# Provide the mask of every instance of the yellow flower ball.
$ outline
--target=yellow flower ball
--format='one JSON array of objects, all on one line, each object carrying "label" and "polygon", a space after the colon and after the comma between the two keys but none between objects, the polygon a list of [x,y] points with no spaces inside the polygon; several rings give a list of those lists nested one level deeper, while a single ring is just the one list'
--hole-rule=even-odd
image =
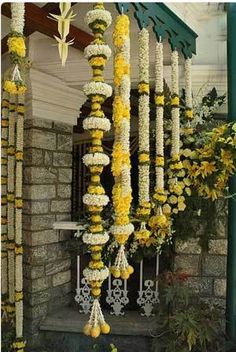
[{"label": "yellow flower ball", "polygon": [[7,92],[11,94],[17,94],[17,87],[15,83],[15,82],[8,80],[7,79],[4,83],[3,89]]},{"label": "yellow flower ball", "polygon": [[100,326],[94,326],[91,328],[90,335],[91,337],[95,338],[99,337],[101,331]]},{"label": "yellow flower ball", "polygon": [[172,195],[171,195],[168,200],[170,204],[177,204],[178,200],[176,196]]},{"label": "yellow flower ball", "polygon": [[96,287],[97,288],[92,288],[91,292],[93,296],[97,297],[98,296],[101,294],[101,289]]},{"label": "yellow flower ball", "polygon": [[93,253],[92,254],[92,258],[93,260],[97,260],[101,259],[101,253],[100,252],[96,253],[97,252]]},{"label": "yellow flower ball", "polygon": [[164,204],[162,209],[164,214],[168,214],[167,215],[171,213],[171,208],[169,204]]},{"label": "yellow flower ball", "polygon": [[121,270],[121,277],[123,280],[127,280],[129,278],[130,274],[129,274],[128,270]]},{"label": "yellow flower ball", "polygon": [[86,324],[83,329],[83,333],[87,336],[90,336],[91,331],[92,327],[90,324]]},{"label": "yellow flower ball", "polygon": [[9,37],[7,42],[9,50],[9,53],[14,53],[20,57],[25,57],[26,50],[24,38],[22,37]]},{"label": "yellow flower ball", "polygon": [[104,322],[101,326],[101,332],[104,334],[109,334],[110,330],[110,328],[109,324],[105,323]]},{"label": "yellow flower ball", "polygon": [[127,270],[130,275],[133,274],[134,270],[134,269],[130,264],[127,269]]}]

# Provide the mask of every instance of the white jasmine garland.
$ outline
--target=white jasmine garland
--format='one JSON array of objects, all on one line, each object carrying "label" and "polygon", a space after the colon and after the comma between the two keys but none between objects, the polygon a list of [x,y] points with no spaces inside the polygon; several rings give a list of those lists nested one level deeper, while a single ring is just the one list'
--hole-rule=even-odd
[{"label": "white jasmine garland", "polygon": [[[156,107],[156,157],[160,156],[164,158],[164,119],[163,121],[164,110],[163,106],[157,104]],[[155,90],[156,94],[163,94],[163,42],[156,42],[156,46],[155,77]],[[155,171],[156,169],[156,189],[164,189],[164,168],[161,166],[156,166]]]},{"label": "white jasmine garland", "polygon": [[139,165],[139,202],[140,204],[143,202],[149,202],[150,199],[149,194],[149,165],[145,165]]},{"label": "white jasmine garland", "polygon": [[180,137],[179,132],[180,134],[179,117],[179,108],[173,108],[172,111],[172,149],[171,151],[172,155],[177,155],[179,154],[180,144]]},{"label": "white jasmine garland", "polygon": [[141,95],[139,98],[139,152],[143,151],[148,152],[149,152],[150,147],[149,146],[149,114],[150,110],[149,103],[149,95]]},{"label": "white jasmine garland", "polygon": [[[172,144],[171,155],[179,155],[180,143],[180,131],[179,124],[180,126],[179,115],[179,107],[172,107],[171,111],[172,119]],[[171,92],[172,96],[174,95],[178,95],[179,93],[179,82],[178,61],[178,53],[176,50],[172,52],[171,57],[171,80],[172,84],[171,87]]]},{"label": "white jasmine garland", "polygon": [[179,71],[178,62],[178,52],[177,50],[173,50],[171,54],[171,91],[172,95],[175,94],[179,95],[179,76],[178,69]]},{"label": "white jasmine garland", "polygon": [[120,234],[122,233],[123,234],[131,235],[133,233],[134,229],[134,225],[131,223],[130,223],[126,225],[115,225],[111,226],[111,229],[110,230],[113,235]]},{"label": "white jasmine garland", "polygon": [[86,130],[90,130],[97,129],[107,132],[110,130],[111,126],[110,120],[108,118],[102,117],[104,118],[90,116],[90,117],[85,118],[83,121],[83,128]]},{"label": "white jasmine garland", "polygon": [[109,236],[107,232],[102,233],[104,234],[98,233],[84,233],[83,238],[83,242],[87,244],[94,245],[102,245],[109,241]]},{"label": "white jasmine garland", "polygon": [[144,82],[148,83],[149,81],[149,31],[145,28],[143,28],[139,33],[138,39],[139,43],[139,82]]},{"label": "white jasmine garland", "polygon": [[121,182],[122,196],[126,196],[130,193],[132,192],[131,183],[130,166],[126,165],[123,165],[121,171]]},{"label": "white jasmine garland", "polygon": [[108,156],[104,153],[98,152],[94,153],[89,153],[84,155],[83,158],[83,162],[86,166],[99,165],[106,166],[109,164],[110,160]]},{"label": "white jasmine garland", "polygon": [[96,94],[105,96],[107,98],[111,96],[112,94],[112,87],[109,85],[103,82],[99,82],[91,81],[84,85],[83,90],[85,95],[88,96],[92,95],[96,95]]},{"label": "white jasmine garland", "polygon": [[98,56],[100,55],[104,56],[108,59],[109,59],[111,55],[111,51],[110,47],[106,44],[90,44],[85,48],[84,53],[85,58],[89,59],[90,57],[94,56]]},{"label": "white jasmine garland", "polygon": [[104,281],[109,275],[109,271],[107,267],[104,267],[104,268],[100,270],[96,269],[85,268],[83,271],[83,273],[84,277],[89,281],[87,282],[96,281]]},{"label": "white jasmine garland", "polygon": [[192,85],[191,68],[191,58],[187,58],[185,61],[185,97],[186,105],[188,108],[192,108]]},{"label": "white jasmine garland", "polygon": [[86,193],[83,197],[83,203],[89,206],[105,206],[107,205],[109,201],[109,197],[106,195],[102,195],[92,194]]},{"label": "white jasmine garland", "polygon": [[107,27],[109,27],[110,26],[112,21],[112,17],[110,12],[102,9],[93,9],[95,10],[88,11],[85,18],[88,25],[90,25],[96,21],[102,21],[106,23]]},{"label": "white jasmine garland", "polygon": [[11,30],[12,32],[16,32],[22,34],[23,34],[24,24],[25,6],[24,2],[15,2],[11,3]]}]

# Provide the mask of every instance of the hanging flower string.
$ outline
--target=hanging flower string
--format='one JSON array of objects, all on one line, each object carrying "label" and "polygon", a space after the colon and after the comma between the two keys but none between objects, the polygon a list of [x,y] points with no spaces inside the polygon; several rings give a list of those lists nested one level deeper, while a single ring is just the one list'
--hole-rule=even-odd
[{"label": "hanging flower string", "polygon": [[193,115],[192,98],[192,80],[191,67],[192,61],[191,63],[191,58],[187,58],[185,61],[184,71],[185,73],[185,107],[185,116],[189,121],[193,119]]},{"label": "hanging flower string", "polygon": [[150,110],[149,105],[150,94],[149,83],[149,31],[144,27],[139,33],[139,83],[138,87],[139,97],[139,115],[138,119],[139,143],[139,203],[136,214],[137,218],[141,221],[141,226],[135,233],[135,238],[139,240],[150,238],[149,237],[151,233],[146,227],[147,222],[149,219],[151,211],[151,207],[149,190],[150,184],[149,180],[150,158],[149,131],[149,114]]},{"label": "hanging flower string", "polygon": [[134,227],[130,220],[129,216],[132,197],[131,190],[130,159],[130,72],[130,56],[129,19],[127,15],[119,15],[116,20],[113,36],[113,41],[115,49],[114,66],[114,74],[115,96],[113,104],[113,117],[115,133],[112,156],[112,171],[115,182],[113,189],[113,201],[115,216],[115,220],[113,225],[110,230],[119,245],[119,249],[114,264],[111,268],[111,273],[117,278],[128,279],[133,272],[133,267],[128,264],[125,251],[125,244],[129,237],[134,232]]},{"label": "hanging flower string", "polygon": [[2,190],[1,199],[1,253],[2,257],[1,266],[1,298],[2,318],[3,320],[7,318],[7,309],[8,287],[8,281],[7,248],[7,187],[7,159],[8,137],[8,128],[9,120],[8,122],[9,108],[9,94],[5,91],[3,91],[2,102],[2,111],[1,126],[2,130],[1,139],[1,192]]},{"label": "hanging flower string", "polygon": [[26,54],[25,39],[23,34],[24,22],[24,16],[25,10],[24,3],[16,2],[18,3],[11,3],[11,26],[10,24],[11,29],[7,43],[11,61],[13,65],[13,71],[10,79],[5,81],[3,87],[5,91],[11,94],[24,94],[26,90],[26,87],[21,74],[20,69],[21,64],[24,59]]},{"label": "hanging flower string", "polygon": [[84,86],[84,92],[91,101],[91,111],[89,115],[83,122],[83,126],[85,130],[89,131],[92,139],[90,148],[88,153],[84,155],[83,160],[84,164],[89,168],[91,175],[90,182],[86,193],[83,197],[83,202],[87,207],[90,216],[88,230],[83,236],[83,242],[88,245],[91,253],[91,259],[88,266],[83,273],[91,288],[91,293],[93,297],[93,303],[90,317],[88,322],[84,328],[84,333],[95,338],[102,333],[106,334],[110,332],[110,327],[105,321],[100,307],[99,298],[101,294],[101,287],[104,280],[108,277],[109,271],[102,260],[102,248],[109,238],[108,234],[104,230],[101,214],[103,207],[107,205],[109,198],[105,195],[105,191],[100,181],[100,177],[104,167],[109,164],[109,158],[103,151],[102,140],[104,132],[110,131],[110,122],[105,116],[101,106],[107,98],[112,95],[112,89],[108,84],[104,83],[103,72],[105,65],[111,54],[109,46],[105,44],[103,36],[104,33],[111,23],[111,16],[110,12],[106,11],[102,3],[96,3],[91,11],[87,13],[86,20],[94,35],[94,40],[85,49],[84,53],[93,71],[93,77],[91,81]]},{"label": "hanging flower string", "polygon": [[169,241],[171,232],[170,229],[170,214],[168,204],[165,204],[167,199],[167,194],[164,188],[164,166],[165,162],[164,157],[164,123],[163,119],[164,111],[163,66],[163,42],[157,42],[156,45],[155,78],[155,93],[156,115],[156,157],[155,161],[156,179],[156,184],[154,193],[153,197],[153,201],[155,205],[155,214],[151,217],[149,221],[149,225],[154,233],[156,238],[156,245],[157,251],[161,251],[160,250],[163,244],[167,241]]}]

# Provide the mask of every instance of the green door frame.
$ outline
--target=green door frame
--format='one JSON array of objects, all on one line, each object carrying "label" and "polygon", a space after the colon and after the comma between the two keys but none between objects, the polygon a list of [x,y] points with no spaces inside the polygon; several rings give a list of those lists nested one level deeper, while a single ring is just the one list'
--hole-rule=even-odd
[{"label": "green door frame", "polygon": [[[232,342],[236,343],[236,202],[232,197],[229,201],[228,230],[228,246],[227,269],[227,291],[226,314],[226,330],[229,337]],[[227,50],[228,72],[228,117],[229,121],[236,121],[236,3],[228,3],[227,8]],[[236,194],[236,174],[230,179],[230,194]]]}]

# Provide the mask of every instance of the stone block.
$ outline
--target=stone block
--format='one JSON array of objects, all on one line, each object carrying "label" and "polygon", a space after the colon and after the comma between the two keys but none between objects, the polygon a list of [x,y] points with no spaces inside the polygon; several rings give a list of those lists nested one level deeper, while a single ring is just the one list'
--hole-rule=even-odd
[{"label": "stone block", "polygon": [[24,314],[26,318],[31,319],[36,319],[40,317],[46,317],[46,315],[48,311],[48,304],[46,303],[42,303],[42,304],[31,307],[28,306],[24,307]]},{"label": "stone block", "polygon": [[186,240],[188,241],[177,240],[175,243],[175,247],[176,253],[191,254],[200,254],[201,252],[201,248],[199,244],[199,239],[197,238],[194,238],[190,239]]},{"label": "stone block", "polygon": [[23,206],[23,213],[26,214],[47,214],[49,210],[49,205],[48,201],[24,201]]},{"label": "stone block", "polygon": [[24,277],[28,278],[29,279],[34,279],[39,278],[45,276],[45,270],[44,265],[32,266],[33,265],[24,264],[24,269],[23,267],[24,273]]},{"label": "stone block", "polygon": [[57,169],[50,166],[51,167],[25,167],[23,172],[24,178],[24,183],[27,184],[53,184],[56,182],[57,178]]},{"label": "stone block", "polygon": [[68,230],[60,230],[59,237],[59,241],[67,241],[71,239],[72,237],[73,239],[73,235],[74,231]]},{"label": "stone block", "polygon": [[58,134],[57,137],[57,150],[70,151],[72,151],[73,138],[72,135]]},{"label": "stone block", "polygon": [[59,286],[53,287],[51,289],[51,295],[52,299],[56,299],[57,297],[61,297],[66,295],[71,292],[72,288],[72,286],[71,282],[68,282],[64,284]]},{"label": "stone block", "polygon": [[72,169],[70,168],[61,168],[57,171],[59,171],[59,182],[64,183],[71,183],[72,181]]},{"label": "stone block", "polygon": [[47,166],[52,166],[53,162],[53,152],[51,151],[45,151],[44,156],[44,165]]},{"label": "stone block", "polygon": [[62,259],[66,259],[71,257],[71,253],[68,250],[68,244],[65,240],[64,242],[61,242],[50,244],[47,245],[47,262],[49,263],[51,262],[55,262]]},{"label": "stone block", "polygon": [[202,295],[208,295],[208,296],[212,295],[213,287],[213,279],[204,277],[189,277],[189,279],[187,281],[187,285],[192,288],[195,293]]},{"label": "stone block", "polygon": [[36,127],[50,129],[52,128],[52,125],[53,121],[51,120],[43,119],[34,118],[30,119],[25,119],[24,126],[24,128],[29,128]]},{"label": "stone block", "polygon": [[72,134],[73,132],[73,126],[70,125],[62,122],[56,122],[56,120],[53,124],[53,129],[57,131],[61,131]]},{"label": "stone block", "polygon": [[72,154],[70,153],[66,153],[54,152],[53,155],[53,166],[55,166],[70,167],[72,164]]},{"label": "stone block", "polygon": [[70,199],[71,197],[71,193],[72,191],[71,186],[70,184],[66,185],[58,184],[57,189],[57,197],[65,199]]},{"label": "stone block", "polygon": [[43,265],[48,257],[49,255],[48,256],[47,246],[45,245],[41,246],[33,247],[31,248],[25,245],[23,257],[25,263],[28,263],[32,265]]},{"label": "stone block", "polygon": [[52,200],[51,205],[51,212],[62,213],[70,212],[71,208],[71,201],[69,200]]},{"label": "stone block", "polygon": [[24,166],[34,166],[43,165],[43,151],[39,149],[29,148],[24,148]]},{"label": "stone block", "polygon": [[56,194],[56,189],[55,185],[23,185],[23,199],[26,200],[45,200],[55,198]]},{"label": "stone block", "polygon": [[63,260],[52,263],[50,263],[46,264],[45,269],[46,276],[47,275],[53,275],[58,273],[63,272],[69,269],[71,265],[71,261],[68,257],[68,259]]},{"label": "stone block", "polygon": [[220,216],[227,217],[228,213],[228,199],[220,198],[215,201],[215,205],[216,217]]},{"label": "stone block", "polygon": [[51,277],[47,276],[45,277],[39,278],[31,280],[25,279],[24,282],[24,288],[26,291],[27,292],[33,293],[42,291],[48,289],[51,285]]},{"label": "stone block", "polygon": [[55,221],[55,215],[51,214],[47,214],[45,215],[33,215],[29,216],[25,215],[23,217],[23,229],[26,230],[33,231],[37,231],[51,229],[53,228],[53,224]]},{"label": "stone block", "polygon": [[58,231],[54,230],[45,230],[43,231],[34,231],[36,232],[28,231],[24,231],[24,240],[25,244],[27,244],[31,246],[39,246],[58,242],[59,236],[59,235]]},{"label": "stone block", "polygon": [[48,289],[34,293],[25,293],[25,300],[30,307],[37,305],[47,302],[49,302],[51,298],[51,289]]},{"label": "stone block", "polygon": [[32,320],[33,319],[29,319],[25,318],[24,321],[24,328],[25,332],[27,332],[29,334],[34,334],[38,332],[40,327],[40,324],[42,320],[41,316],[40,318]]},{"label": "stone block", "polygon": [[56,309],[60,309],[62,307],[68,306],[72,301],[73,299],[71,294],[68,294],[68,295],[60,297],[52,301],[49,306],[49,313],[55,311]]},{"label": "stone block", "polygon": [[215,296],[220,297],[225,297],[226,295],[226,279],[215,279],[214,282],[214,292]]},{"label": "stone block", "polygon": [[200,274],[200,256],[196,255],[192,255],[183,254],[179,255],[176,255],[175,260],[175,265],[174,263],[175,269],[176,270],[180,270],[186,272],[190,275],[192,276],[196,276]]},{"label": "stone block", "polygon": [[71,272],[72,271],[68,270],[64,272],[60,272],[54,275],[53,275],[52,279],[53,287],[57,286],[62,285],[70,281],[71,279]]},{"label": "stone block", "polygon": [[57,214],[56,217],[56,221],[71,221],[71,214],[69,213],[65,213],[63,214]]},{"label": "stone block", "polygon": [[223,255],[227,255],[227,239],[220,239],[214,240],[213,239],[209,241],[209,254],[216,254]]},{"label": "stone block", "polygon": [[209,276],[220,277],[225,277],[226,275],[226,268],[227,258],[226,256],[208,255],[207,255],[204,260],[203,263],[203,275]]},{"label": "stone block", "polygon": [[30,147],[42,149],[51,150],[56,150],[56,134],[53,132],[31,128],[33,129],[25,130],[24,138],[25,147]]},{"label": "stone block", "polygon": [[220,217],[215,217],[214,220],[213,232],[217,237],[226,238],[227,238],[228,230],[228,228],[227,217],[222,217],[218,216]]}]

